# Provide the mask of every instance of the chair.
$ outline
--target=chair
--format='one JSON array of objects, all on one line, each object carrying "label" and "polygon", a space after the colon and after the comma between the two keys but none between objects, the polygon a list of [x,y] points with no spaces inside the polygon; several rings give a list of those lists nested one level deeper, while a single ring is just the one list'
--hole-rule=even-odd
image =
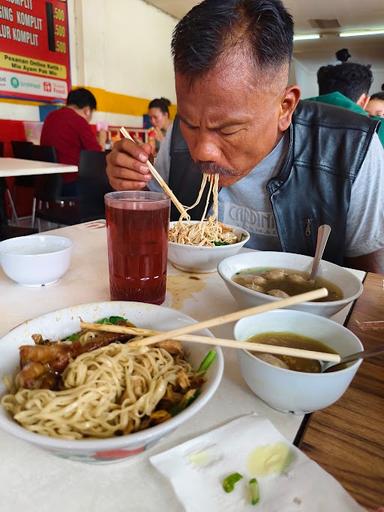
[{"label": "chair", "polygon": [[[6,216],[4,206],[4,193],[6,192],[10,194],[9,190],[6,188],[5,179],[0,177],[0,241],[10,238],[20,236],[24,236],[36,233],[38,230],[26,227],[12,226],[8,225],[7,217]],[[0,141],[0,157],[4,157],[4,143]]]},{"label": "chair", "polygon": [[[34,144],[29,141],[16,141],[11,141],[12,153],[15,158],[31,160],[31,149]],[[13,181],[16,192],[14,193],[17,195],[17,188],[21,187],[29,189],[33,188],[35,184],[35,176],[16,176]],[[7,188],[6,191],[7,196],[12,212],[12,216],[13,219],[16,224],[19,220],[15,204],[16,202],[16,197],[13,197],[9,188]]]},{"label": "chair", "polygon": [[[31,160],[33,159],[31,155],[34,144],[29,141],[11,141],[11,144],[13,155],[16,158]],[[32,187],[34,186],[34,176],[19,176],[14,179],[15,186]]]},{"label": "chair", "polygon": [[36,210],[36,217],[48,221],[63,225],[72,225],[102,218],[105,218],[104,194],[113,190],[109,184],[106,173],[106,156],[103,152],[83,150],[80,155],[79,168],[79,194],[76,198],[66,199],[55,196],[55,191],[52,192],[53,186],[52,182],[49,187],[46,185],[39,195],[42,201],[50,204],[44,208],[38,207]]},{"label": "chair", "polygon": [[[32,217],[31,224],[34,228],[36,217],[58,224],[60,223],[55,220],[55,208],[61,205],[60,195],[62,186],[62,177],[60,173],[55,173],[51,174],[35,175],[35,186],[32,209]],[[51,162],[53,163],[57,162],[56,151],[54,147],[50,146],[35,145],[31,151],[31,159],[37,161]]]},{"label": "chair", "polygon": [[83,222],[105,218],[105,214],[104,195],[113,190],[109,184],[106,172],[106,154],[102,152],[83,150],[80,155],[79,170],[79,191],[80,213],[80,221]]}]

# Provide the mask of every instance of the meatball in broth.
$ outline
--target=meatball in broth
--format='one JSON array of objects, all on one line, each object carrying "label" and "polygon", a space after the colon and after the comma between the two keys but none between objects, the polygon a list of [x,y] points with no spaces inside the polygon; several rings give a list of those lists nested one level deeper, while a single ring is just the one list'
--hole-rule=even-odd
[{"label": "meatball in broth", "polygon": [[264,293],[279,298],[283,298],[325,287],[328,291],[328,296],[324,298],[315,300],[321,302],[341,300],[343,296],[341,289],[333,283],[320,277],[316,277],[313,281],[309,279],[309,273],[291,269],[277,268],[251,268],[237,272],[231,279],[238,284],[257,292]]}]

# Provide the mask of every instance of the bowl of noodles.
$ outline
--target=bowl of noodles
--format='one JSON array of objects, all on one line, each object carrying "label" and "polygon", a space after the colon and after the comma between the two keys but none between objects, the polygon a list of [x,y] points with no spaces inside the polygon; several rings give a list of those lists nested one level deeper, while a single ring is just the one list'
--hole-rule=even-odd
[{"label": "bowl of noodles", "polygon": [[240,227],[230,226],[222,223],[213,218],[208,218],[208,220],[200,221],[187,221],[181,220],[170,223],[168,250],[168,258],[172,265],[180,270],[188,272],[205,273],[215,272],[218,264],[224,259],[230,256],[237,254],[240,250],[248,241],[250,236],[248,232]]},{"label": "bowl of noodles", "polygon": [[[100,464],[120,461],[144,452],[193,416],[209,401],[218,387],[223,373],[223,357],[220,347],[211,352],[204,345],[167,340],[157,345],[140,347],[133,343],[141,338],[144,331],[166,331],[195,322],[192,318],[172,309],[143,303],[115,301],[80,305],[49,313],[19,325],[0,340],[0,428],[12,435],[61,457],[77,461]],[[90,328],[79,327],[81,320],[92,323]],[[107,331],[114,328],[119,333]],[[211,335],[206,329],[202,334]]]}]

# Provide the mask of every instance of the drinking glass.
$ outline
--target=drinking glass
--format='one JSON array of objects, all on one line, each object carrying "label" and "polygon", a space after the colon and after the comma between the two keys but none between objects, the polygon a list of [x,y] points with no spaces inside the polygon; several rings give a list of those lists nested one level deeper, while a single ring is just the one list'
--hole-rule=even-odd
[{"label": "drinking glass", "polygon": [[112,192],[105,195],[109,269],[110,289],[111,300],[122,300],[146,302],[156,304],[162,304],[165,298],[168,243],[168,232],[170,209],[170,201],[166,195],[162,193],[143,191],[129,191],[125,192]]}]

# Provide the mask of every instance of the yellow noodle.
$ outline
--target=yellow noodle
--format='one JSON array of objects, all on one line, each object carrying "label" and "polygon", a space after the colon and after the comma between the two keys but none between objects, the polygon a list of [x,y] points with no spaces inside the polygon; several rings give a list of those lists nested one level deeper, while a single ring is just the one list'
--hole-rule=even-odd
[{"label": "yellow noodle", "polygon": [[192,367],[185,361],[176,361],[165,349],[148,347],[132,348],[128,345],[114,343],[96,350],[82,354],[69,364],[63,374],[64,390],[56,391],[44,389],[20,389],[13,394],[7,394],[0,400],[4,407],[20,425],[33,432],[53,437],[69,439],[80,439],[85,437],[108,438],[120,433],[128,433],[139,429],[143,417],[151,414],[166,392],[167,384],[176,384],[178,373],[183,370],[192,376]]},{"label": "yellow noodle", "polygon": [[[239,241],[235,234],[218,221],[218,204],[219,182],[219,174],[211,175],[204,172],[197,199],[194,204],[189,207],[184,206],[185,210],[188,211],[197,205],[200,201],[208,181],[209,187],[206,202],[201,220],[197,223],[193,223],[182,215],[179,220],[169,231],[169,241],[187,245],[208,246],[215,246],[215,242],[231,244],[235,243]],[[213,196],[213,213],[207,220],[205,219],[208,208],[211,195]]]}]

